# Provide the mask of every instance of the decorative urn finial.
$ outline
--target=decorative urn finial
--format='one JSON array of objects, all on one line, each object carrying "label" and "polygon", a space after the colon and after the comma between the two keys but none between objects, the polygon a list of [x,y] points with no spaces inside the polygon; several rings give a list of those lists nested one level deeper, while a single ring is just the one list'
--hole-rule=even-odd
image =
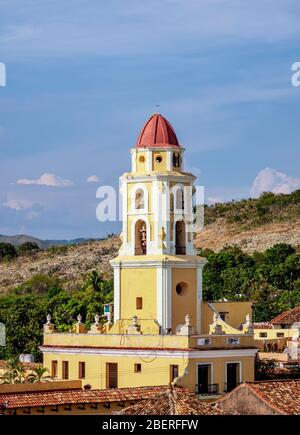
[{"label": "decorative urn finial", "polygon": [[190,326],[191,322],[191,319],[188,313],[185,317],[185,324],[186,326]]},{"label": "decorative urn finial", "polygon": [[137,326],[138,322],[138,318],[135,314],[132,318],[132,326]]}]

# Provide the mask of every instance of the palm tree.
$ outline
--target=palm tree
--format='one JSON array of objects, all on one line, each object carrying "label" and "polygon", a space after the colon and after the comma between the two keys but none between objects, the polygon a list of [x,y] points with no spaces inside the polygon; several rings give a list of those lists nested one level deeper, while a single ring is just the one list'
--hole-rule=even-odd
[{"label": "palm tree", "polygon": [[41,364],[31,371],[31,372],[26,378],[26,382],[32,383],[41,382],[47,382],[53,380],[53,379],[50,375],[46,375],[46,373],[49,373],[48,369],[44,367]]},{"label": "palm tree", "polygon": [[98,272],[94,270],[95,271],[90,272],[87,277],[87,286],[93,288],[93,290],[97,292],[101,290],[103,286],[103,280],[102,276]]},{"label": "palm tree", "polygon": [[17,384],[25,382],[26,375],[24,366],[17,358],[13,358],[8,361],[6,365],[6,370],[4,374],[5,375],[0,376],[0,380],[2,384]]}]

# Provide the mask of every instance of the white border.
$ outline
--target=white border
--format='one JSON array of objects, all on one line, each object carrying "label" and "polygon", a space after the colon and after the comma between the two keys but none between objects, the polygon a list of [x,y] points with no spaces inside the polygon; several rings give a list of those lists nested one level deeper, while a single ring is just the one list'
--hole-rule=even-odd
[{"label": "white border", "polygon": [[[259,349],[247,349],[225,350],[190,351],[177,349],[173,351],[169,350],[144,349],[104,349],[106,348],[99,349],[84,347],[80,348],[60,347],[49,347],[46,345],[38,347],[43,353],[66,354],[89,354],[108,356],[122,356],[126,357],[131,356],[146,356],[155,355],[155,357],[168,358],[183,358],[196,359],[209,358],[240,357],[255,356],[258,350]],[[228,363],[240,363],[240,361],[228,361]],[[241,377],[241,370],[240,375]]]}]

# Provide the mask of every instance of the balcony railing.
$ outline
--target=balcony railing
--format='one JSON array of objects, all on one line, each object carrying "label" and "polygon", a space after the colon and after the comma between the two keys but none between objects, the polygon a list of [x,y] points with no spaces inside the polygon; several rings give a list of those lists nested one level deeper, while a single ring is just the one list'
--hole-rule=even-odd
[{"label": "balcony railing", "polygon": [[219,384],[197,384],[196,387],[196,394],[204,396],[216,395],[219,394]]},{"label": "balcony railing", "polygon": [[176,255],[186,255],[186,247],[178,246],[176,246]]}]

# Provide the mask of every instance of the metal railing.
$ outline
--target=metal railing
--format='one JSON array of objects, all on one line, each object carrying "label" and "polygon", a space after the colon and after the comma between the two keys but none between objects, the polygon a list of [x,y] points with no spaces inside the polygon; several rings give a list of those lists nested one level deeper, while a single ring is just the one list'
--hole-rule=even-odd
[{"label": "metal railing", "polygon": [[219,394],[219,384],[196,384],[196,394],[204,396],[215,395]]}]

